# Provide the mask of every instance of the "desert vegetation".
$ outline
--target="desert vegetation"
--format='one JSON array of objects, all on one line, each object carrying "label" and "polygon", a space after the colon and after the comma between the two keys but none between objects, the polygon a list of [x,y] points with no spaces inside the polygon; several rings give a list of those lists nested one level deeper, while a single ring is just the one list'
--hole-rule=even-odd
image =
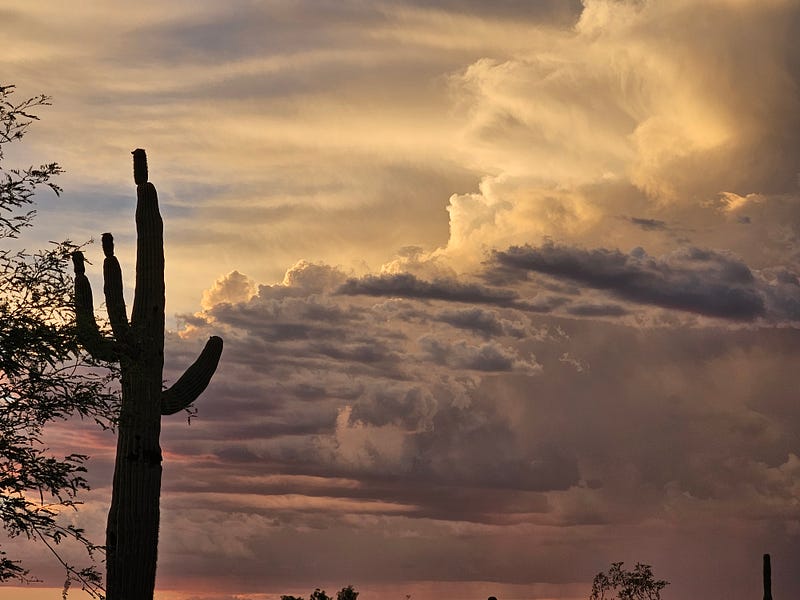
[{"label": "desert vegetation", "polygon": [[[335,600],[357,600],[359,593],[351,584],[342,588],[336,595]],[[334,600],[332,596],[327,595],[325,591],[317,588],[309,595],[309,600]],[[305,600],[303,596],[281,595],[281,600]]]}]

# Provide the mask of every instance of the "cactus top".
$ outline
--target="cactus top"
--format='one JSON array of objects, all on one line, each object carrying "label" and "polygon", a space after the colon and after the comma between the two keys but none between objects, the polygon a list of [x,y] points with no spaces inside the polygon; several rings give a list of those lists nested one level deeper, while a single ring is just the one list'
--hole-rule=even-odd
[{"label": "cactus top", "polygon": [[75,274],[80,275],[85,274],[85,264],[84,266],[85,257],[81,251],[76,251],[71,254]]},{"label": "cactus top", "polygon": [[111,233],[103,233],[101,238],[102,242],[102,246],[104,253],[106,257],[110,257],[114,255],[114,244],[113,237]]},{"label": "cactus top", "polygon": [[148,173],[147,160],[145,150],[139,148],[132,151],[133,159],[134,180],[137,185],[147,183],[148,179]]}]

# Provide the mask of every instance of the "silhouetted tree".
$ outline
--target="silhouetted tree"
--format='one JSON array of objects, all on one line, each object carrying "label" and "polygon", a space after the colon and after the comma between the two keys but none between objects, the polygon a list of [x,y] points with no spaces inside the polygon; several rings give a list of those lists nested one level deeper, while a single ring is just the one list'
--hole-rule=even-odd
[{"label": "silhouetted tree", "polygon": [[[667,581],[654,579],[651,567],[645,564],[637,563],[633,571],[628,571],[623,568],[624,562],[611,563],[613,564],[607,572],[598,573],[594,578],[590,600],[604,600],[615,597],[621,600],[661,600],[660,591],[669,584]],[[608,594],[615,594],[615,596],[607,595]]]},{"label": "silhouetted tree", "polygon": [[83,252],[75,251],[72,256],[75,272],[75,306],[78,336],[81,344],[95,359],[120,364],[122,397],[118,421],[118,437],[111,499],[106,532],[106,592],[108,600],[149,600],[153,598],[157,559],[162,456],[159,439],[162,415],[174,414],[189,406],[207,387],[215,371],[222,352],[222,338],[211,336],[195,363],[168,389],[162,390],[164,356],[165,298],[163,227],[156,190],[149,179],[145,150],[138,149],[133,152],[134,173],[137,195],[136,217],[137,249],[134,301],[129,322],[123,294],[121,268],[115,255],[113,238],[110,233],[102,234],[104,291],[111,332],[110,336],[100,330],[95,319],[91,286],[85,272]]},{"label": "silhouetted tree", "polygon": [[360,592],[356,591],[352,585],[348,585],[340,590],[337,594],[336,600],[356,600]]},{"label": "silhouetted tree", "polygon": [[[352,585],[345,586],[337,593],[336,600],[357,600],[359,593]],[[314,592],[310,596],[310,600],[334,600],[329,596],[327,595],[325,591],[317,587]],[[288,595],[281,595],[280,600],[304,600],[303,597],[299,597]]]},{"label": "silhouetted tree", "polygon": [[[71,297],[72,280],[67,273],[69,258],[76,247],[68,241],[52,245],[46,250],[30,253],[20,248],[22,233],[34,223],[35,211],[31,208],[37,188],[45,186],[58,195],[61,190],[51,179],[62,172],[56,162],[23,169],[6,169],[3,163],[5,145],[21,140],[32,123],[38,118],[35,113],[38,108],[49,105],[49,98],[43,95],[15,102],[13,85],[0,85],[0,256],[0,493],[0,517],[4,529],[12,537],[22,536],[43,542],[67,571],[66,589],[72,579],[79,581],[84,589],[95,595],[101,591],[99,575],[93,567],[81,569],[65,562],[54,547],[66,539],[78,540],[91,554],[96,548],[85,536],[83,530],[59,520],[58,514],[64,508],[77,508],[77,493],[89,488],[84,478],[86,454],[71,454],[60,458],[50,454],[42,441],[45,424],[75,415],[92,418],[105,427],[111,426],[118,396],[109,389],[107,371],[98,371],[93,360],[81,352],[76,340]],[[31,581],[29,571],[0,549],[0,581],[14,580]]]}]

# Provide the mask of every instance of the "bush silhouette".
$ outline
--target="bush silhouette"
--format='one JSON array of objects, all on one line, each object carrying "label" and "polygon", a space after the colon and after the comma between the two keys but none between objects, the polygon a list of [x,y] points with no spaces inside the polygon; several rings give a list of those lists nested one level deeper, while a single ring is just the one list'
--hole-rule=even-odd
[{"label": "bush silhouette", "polygon": [[340,590],[337,594],[336,600],[356,600],[359,594],[352,585],[348,585]]},{"label": "bush silhouette", "polygon": [[598,573],[594,578],[590,600],[607,600],[615,597],[619,600],[661,600],[660,591],[669,584],[666,580],[655,580],[650,565],[637,563],[632,572],[623,568],[623,562],[615,562],[607,572]]},{"label": "bush silhouette", "polygon": [[[336,600],[357,600],[359,593],[351,584],[343,588],[336,594]],[[309,600],[333,600],[333,598],[327,595],[325,591],[317,587],[314,592],[310,595]],[[304,598],[290,595],[281,595],[279,600],[304,600]]]}]

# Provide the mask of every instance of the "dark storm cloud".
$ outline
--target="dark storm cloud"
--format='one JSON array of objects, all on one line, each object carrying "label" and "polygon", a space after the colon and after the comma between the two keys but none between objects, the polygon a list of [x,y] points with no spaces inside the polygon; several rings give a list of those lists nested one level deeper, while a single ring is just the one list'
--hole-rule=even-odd
[{"label": "dark storm cloud", "polygon": [[509,425],[501,422],[491,422],[481,427],[465,428],[461,418],[449,424],[443,419],[436,421],[441,431],[420,434],[418,442],[419,453],[416,468],[425,475],[424,479],[462,485],[512,490],[541,491],[563,490],[578,483],[580,478],[576,456],[556,445],[541,444],[533,451],[521,447]]},{"label": "dark storm cloud", "polygon": [[[340,276],[333,270],[305,264],[287,278],[293,285],[262,287],[261,294],[244,303],[218,305],[210,310],[213,319],[193,321],[193,327],[224,329],[226,358],[191,427],[176,422],[165,425],[165,446],[193,460],[175,471],[165,487],[165,510],[193,516],[183,535],[188,539],[225,521],[223,537],[232,545],[221,560],[229,565],[253,565],[282,538],[284,568],[294,572],[286,555],[301,557],[303,542],[333,533],[331,549],[345,536],[386,532],[399,556],[417,557],[424,540],[442,539],[433,555],[464,547],[464,537],[511,527],[535,536],[537,526],[569,532],[610,532],[662,519],[669,530],[676,518],[701,530],[710,507],[729,518],[780,523],[791,510],[800,433],[788,367],[800,353],[796,336],[788,329],[764,329],[756,336],[746,329],[641,329],[584,317],[580,320],[525,314],[515,308],[428,301],[424,298],[383,299],[334,293]],[[309,332],[326,325],[337,329],[337,338],[269,337],[300,315]],[[613,312],[615,306],[584,292],[561,307],[564,311]],[[789,299],[799,284],[794,270],[774,269],[767,281]],[[364,356],[348,351],[372,339],[372,351],[394,353],[377,368],[364,370]],[[710,262],[720,269],[720,257],[713,252],[690,251],[670,266]],[[747,282],[754,276],[733,262],[724,281]],[[558,328],[560,336],[536,338],[536,323]],[[577,537],[573,542],[596,552],[608,544]],[[394,540],[414,536],[406,556]],[[469,564],[483,574],[485,556]],[[251,339],[266,345],[260,356]],[[503,565],[516,554],[506,547]],[[524,358],[534,348],[536,360]]]},{"label": "dark storm cloud", "polygon": [[598,249],[590,250],[548,243],[539,247],[517,246],[493,253],[493,260],[504,267],[542,273],[558,278],[565,278],[593,288],[606,290],[628,301],[687,311],[703,315],[735,320],[752,320],[765,314],[764,300],[758,292],[752,272],[745,264],[733,257],[713,251],[694,248],[681,249],[661,258],[650,257],[639,248],[627,255],[617,250]]},{"label": "dark storm cloud", "polygon": [[421,385],[415,384],[407,385],[390,384],[379,386],[375,386],[361,394],[355,400],[350,418],[354,422],[368,424],[379,427],[392,424],[398,425],[409,430],[415,429],[436,410],[436,402],[430,391]]},{"label": "dark storm cloud", "polygon": [[554,295],[544,295],[540,298],[538,296],[532,300],[518,301],[515,305],[518,309],[536,313],[545,314],[550,313],[570,303],[570,299],[566,297]]},{"label": "dark storm cloud", "polygon": [[[795,336],[788,331],[766,332],[756,340],[745,331],[729,332],[722,330],[642,333],[633,328],[562,322],[573,342],[555,345],[540,359],[548,364],[561,360],[565,349],[593,365],[591,371],[576,377],[569,364],[499,391],[491,387],[480,390],[470,408],[449,407],[444,392],[432,397],[424,385],[389,384],[377,378],[352,400],[352,413],[334,429],[329,419],[326,427],[304,431],[298,422],[278,427],[265,423],[262,438],[285,432],[269,444],[259,441],[257,424],[238,434],[210,422],[208,431],[218,439],[249,440],[249,452],[236,451],[249,462],[259,455],[266,473],[276,470],[326,477],[355,477],[364,483],[360,496],[376,498],[383,493],[373,479],[389,475],[419,487],[413,494],[394,498],[417,506],[420,515],[437,513],[425,482],[447,482],[454,486],[477,485],[495,489],[564,489],[577,482],[575,463],[568,457],[575,451],[587,470],[581,476],[600,478],[604,485],[584,492],[602,503],[594,508],[579,503],[562,506],[564,520],[580,523],[625,519],[624,496],[617,496],[620,485],[631,485],[618,480],[620,464],[632,465],[642,486],[682,485],[695,496],[722,499],[736,487],[738,476],[766,482],[773,476],[743,462],[749,455],[770,465],[780,464],[793,446],[787,444],[798,427],[797,419],[781,417],[791,396],[781,369],[770,357],[781,356],[787,365],[798,352]],[[407,431],[429,418],[431,426],[405,435],[402,455],[398,463],[379,460],[386,426],[398,425]],[[356,438],[374,430],[372,451],[376,461],[346,462],[349,436]],[[525,425],[510,423],[501,398],[524,398]],[[336,454],[321,454],[312,441],[318,435],[336,435]],[[492,522],[501,517],[483,516],[465,505],[459,512],[459,518]],[[637,363],[640,373],[620,379],[617,361]],[[636,511],[646,515],[664,497],[658,495],[639,498],[645,504]],[[330,374],[319,373],[314,396],[324,403],[320,390],[328,385]],[[685,447],[680,460],[662,453],[665,447]],[[756,384],[760,404],[747,406],[752,393],[743,391]],[[723,448],[708,448],[704,441],[711,434]],[[716,456],[730,455],[729,466],[718,465]],[[233,340],[230,360],[236,361],[240,351]],[[697,364],[679,377],[678,365]],[[190,440],[198,436],[197,423],[188,432]],[[610,510],[605,501],[624,505]],[[718,366],[710,372],[705,366],[709,361]],[[526,432],[525,443],[519,436],[519,426]],[[640,449],[627,455],[631,443]],[[252,466],[243,466],[243,473],[252,472]],[[297,413],[286,413],[286,418],[297,418]],[[780,436],[773,431],[780,421]],[[744,377],[750,384],[736,383]]]},{"label": "dark storm cloud", "polygon": [[[548,367],[537,377],[497,378],[475,390],[471,406],[454,406],[444,389],[432,396],[423,384],[359,380],[361,393],[345,402],[353,407],[347,420],[319,390],[334,389],[335,372],[318,372],[311,389],[287,381],[286,411],[264,419],[275,385],[261,391],[262,399],[232,420],[214,406],[228,382],[245,378],[235,366],[249,350],[233,328],[226,338],[226,359],[208,392],[199,402],[200,417],[188,428],[183,420],[165,420],[164,447],[169,453],[163,505],[170,534],[164,536],[165,565],[191,552],[193,568],[227,568],[257,575],[264,556],[274,554],[283,571],[308,576],[297,564],[313,541],[320,555],[337,555],[344,538],[358,547],[358,565],[371,567],[354,573],[354,580],[365,581],[373,563],[393,574],[381,549],[387,546],[398,561],[416,565],[421,549],[432,543],[429,557],[462,555],[474,572],[489,575],[523,554],[529,560],[530,542],[558,529],[559,543],[542,542],[549,552],[561,551],[594,565],[597,551],[648,556],[647,547],[631,541],[627,529],[641,527],[661,543],[679,526],[706,539],[719,534],[718,520],[708,528],[709,512],[738,522],[737,535],[750,523],[780,529],[792,521],[797,476],[800,432],[791,368],[800,356],[797,333],[788,329],[740,330],[716,329],[645,330],[598,321],[547,318],[566,330],[560,342],[543,345],[540,360]],[[402,448],[395,460],[387,460],[383,440],[401,427]],[[486,536],[503,535],[496,564],[486,566]],[[593,366],[580,374],[562,360],[565,351]],[[370,434],[363,454],[353,454],[353,443]],[[352,567],[334,560],[333,578]],[[180,343],[193,347],[194,343],[172,339],[170,356]],[[519,534],[520,546],[507,546],[514,531]],[[795,286],[790,272],[775,277]],[[768,547],[775,547],[784,534],[774,534]],[[608,539],[621,538],[609,551]],[[296,407],[311,408],[305,418]],[[429,418],[429,428],[414,428]],[[186,565],[172,566],[184,574]],[[653,520],[666,524],[652,529]]]},{"label": "dark storm cloud", "polygon": [[432,281],[425,281],[409,273],[368,275],[358,279],[354,278],[349,279],[338,290],[338,294],[398,297],[420,299],[503,305],[510,305],[518,296],[513,290],[489,287],[471,283],[463,283],[454,279],[440,279]]},{"label": "dark storm cloud", "polygon": [[497,312],[479,307],[472,307],[463,309],[445,310],[435,315],[435,319],[461,329],[469,330],[485,337],[508,335],[513,337],[522,338],[527,334],[525,324],[520,321],[513,321],[500,317]]},{"label": "dark storm cloud", "polygon": [[429,336],[425,336],[419,340],[420,346],[427,357],[436,364],[445,365],[458,369],[465,369],[486,372],[508,372],[518,370],[532,374],[541,368],[535,361],[528,362],[521,360],[517,353],[498,344],[490,342],[479,345],[472,345],[465,341],[446,342]]},{"label": "dark storm cloud", "polygon": [[772,279],[769,284],[763,287],[767,299],[767,303],[771,310],[783,315],[789,320],[800,321],[800,281],[796,272],[783,268],[778,269],[765,274]]},{"label": "dark storm cloud", "polygon": [[[540,418],[531,435],[543,443],[565,433],[565,429],[548,434],[546,424],[568,418],[576,419],[564,427],[594,428],[594,434],[572,438],[571,446],[585,459],[595,451],[603,453],[605,493],[613,493],[610,485],[619,476],[613,461],[620,460],[633,465],[640,481],[666,491],[673,484],[697,497],[724,499],[726,494],[752,477],[767,482],[774,468],[785,463],[787,472],[794,468],[790,454],[799,450],[794,435],[800,423],[794,411],[784,412],[792,392],[785,386],[791,377],[788,367],[800,351],[796,333],[789,329],[762,329],[757,337],[746,330],[651,330],[644,336],[634,328],[594,323],[588,327],[594,335],[574,337],[579,327],[586,330],[587,324],[564,325],[576,344],[572,351],[592,365],[590,371],[566,380],[554,371],[524,385],[530,398],[529,413]],[[635,427],[622,422],[611,424],[625,415],[637,423]],[[621,378],[619,369],[635,364],[637,368]],[[637,450],[622,459],[627,444]],[[624,431],[630,438],[623,443],[617,436]],[[605,434],[617,430],[615,443]],[[549,402],[554,394],[560,398],[558,403]],[[600,452],[599,444],[612,444]],[[591,468],[582,475],[591,479]]]},{"label": "dark storm cloud", "polygon": [[631,313],[624,307],[617,304],[601,303],[579,303],[567,307],[566,312],[572,315],[586,317],[593,317],[610,316],[615,317],[627,315]]},{"label": "dark storm cloud", "polygon": [[[426,282],[409,275],[345,281],[344,286],[377,282],[377,296],[400,289],[406,297],[374,303],[369,297],[341,293],[343,274],[335,268],[301,262],[288,272],[282,285],[260,286],[258,294],[243,302],[221,301],[187,323],[193,339],[215,330],[226,338],[225,359],[215,379],[215,400],[203,407],[191,430],[169,427],[173,451],[194,456],[210,451],[228,467],[228,477],[243,475],[259,463],[264,471],[325,478],[348,477],[362,482],[360,492],[338,491],[336,497],[398,502],[398,496],[384,498],[380,481],[389,476],[414,491],[401,499],[417,517],[491,523],[505,520],[483,505],[466,505],[448,515],[442,496],[466,497],[462,486],[486,489],[531,490],[563,489],[577,481],[575,459],[550,447],[523,448],[505,418],[492,403],[475,401],[483,376],[538,376],[543,369],[529,348],[522,352],[518,345],[543,335],[524,314],[509,308],[463,307],[465,301],[506,303],[514,294],[478,285],[451,281]],[[447,483],[452,492],[428,494],[432,482]],[[192,489],[195,478],[188,473],[173,489]],[[169,344],[184,348],[189,342],[173,337]],[[455,303],[453,307],[429,303],[430,298]],[[200,471],[218,469],[212,463],[197,466]],[[260,493],[269,494],[271,488],[254,484]],[[228,489],[245,491],[241,484],[233,484]],[[217,296],[226,299],[221,281]],[[198,439],[218,440],[199,445]],[[543,511],[542,498],[534,503]],[[223,440],[237,440],[232,446]]]},{"label": "dark storm cloud", "polygon": [[[264,327],[270,331],[261,333],[260,337],[267,340],[314,338],[323,339],[338,335],[343,327],[363,319],[363,312],[354,307],[345,307],[317,298],[297,298],[287,297],[281,300],[265,298],[266,292],[265,286],[261,286],[260,295],[249,303],[237,304],[222,303],[213,307],[209,313],[212,317],[229,324],[245,328]],[[265,313],[273,315],[275,321],[263,323],[261,318]]]},{"label": "dark storm cloud", "polygon": [[633,217],[628,217],[629,222],[647,231],[662,231],[668,229],[666,222],[656,219]]}]

